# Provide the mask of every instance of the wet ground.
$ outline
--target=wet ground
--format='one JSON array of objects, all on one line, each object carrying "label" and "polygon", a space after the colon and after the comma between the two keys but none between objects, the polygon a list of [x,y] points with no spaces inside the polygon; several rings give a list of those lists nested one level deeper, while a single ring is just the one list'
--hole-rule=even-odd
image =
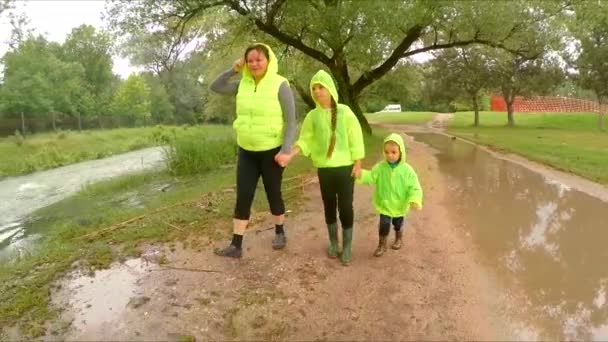
[{"label": "wet ground", "polygon": [[[239,262],[214,257],[208,241],[199,242],[200,249],[147,248],[143,259],[134,259],[105,271],[97,271],[95,276],[73,274],[63,280],[61,289],[54,297],[55,304],[66,308],[63,319],[71,322],[71,329],[60,338],[83,340],[178,340],[188,338],[219,340],[245,339],[330,340],[408,339],[465,340],[608,340],[608,310],[606,299],[608,272],[607,226],[603,221],[608,212],[605,190],[599,186],[592,191],[578,191],[574,182],[551,171],[546,172],[501,158],[479,147],[439,134],[411,133],[407,141],[410,151],[408,158],[419,174],[425,191],[425,209],[409,218],[403,249],[380,258],[371,257],[376,242],[376,216],[370,204],[371,189],[357,186],[355,202],[358,229],[355,235],[353,265],[347,269],[324,257],[325,236],[317,184],[309,186],[307,203],[288,219],[289,247],[280,253],[269,249],[272,232],[247,233],[245,258]],[[167,265],[157,265],[161,253]]]},{"label": "wet ground", "polygon": [[6,178],[0,181],[0,259],[11,253],[26,248],[37,236],[30,234],[22,225],[23,221],[34,211],[59,201],[79,191],[85,185],[106,179],[131,173],[162,167],[163,163],[163,153],[161,148],[148,148],[102,159],[84,162],[22,176]]},{"label": "wet ground", "polygon": [[537,173],[510,161],[496,158],[479,147],[441,135],[433,134],[413,134],[417,140],[425,142],[439,150],[437,157],[439,169],[447,178],[451,194],[450,200],[446,204],[456,209],[470,233],[483,263],[498,274],[499,279],[517,292],[520,300],[510,310],[528,318],[540,329],[540,338],[561,339],[608,340],[608,307],[606,303],[606,289],[608,285],[608,249],[604,246],[608,238],[608,224],[604,222],[608,215],[608,203],[567,186],[557,179]]},{"label": "wet ground", "polygon": [[[356,229],[352,265],[346,268],[325,256],[327,240],[318,185],[314,183],[306,187],[304,205],[294,210],[296,214],[287,218],[288,246],[283,252],[270,249],[273,230],[255,231],[271,226],[270,221],[251,228],[245,239],[245,257],[239,261],[213,256],[213,244],[194,236],[188,242],[200,248],[159,246],[144,248],[147,256],[157,249],[165,262],[161,265],[153,263],[150,270],[130,281],[137,286],[126,285],[127,292],[116,292],[122,299],[110,301],[114,316],[107,320],[107,303],[101,303],[101,313],[92,321],[81,318],[95,316],[99,310],[87,305],[98,290],[98,276],[69,276],[62,288],[69,289],[80,286],[77,299],[69,290],[54,294],[55,301],[66,308],[64,319],[86,321],[75,325],[60,338],[75,340],[182,340],[188,338],[208,340],[508,340],[529,338],[531,329],[500,310],[507,299],[492,275],[479,266],[461,225],[452,226],[453,215],[445,204],[449,196],[449,188],[430,149],[424,145],[412,143],[409,156],[425,187],[425,203],[422,212],[413,212],[408,220],[403,250],[390,250],[381,259],[372,256],[377,243],[377,215],[371,204],[372,188],[358,185],[355,192]],[[117,281],[121,282],[127,270],[118,264],[110,272],[118,272]],[[132,300],[142,305],[137,307],[128,306]]]}]

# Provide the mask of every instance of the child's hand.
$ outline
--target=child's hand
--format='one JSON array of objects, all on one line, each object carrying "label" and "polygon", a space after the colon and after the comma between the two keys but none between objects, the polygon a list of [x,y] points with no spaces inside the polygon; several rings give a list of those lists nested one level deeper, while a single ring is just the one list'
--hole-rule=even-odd
[{"label": "child's hand", "polygon": [[410,207],[416,210],[420,210],[421,208],[421,207],[418,203],[412,202],[410,203]]}]

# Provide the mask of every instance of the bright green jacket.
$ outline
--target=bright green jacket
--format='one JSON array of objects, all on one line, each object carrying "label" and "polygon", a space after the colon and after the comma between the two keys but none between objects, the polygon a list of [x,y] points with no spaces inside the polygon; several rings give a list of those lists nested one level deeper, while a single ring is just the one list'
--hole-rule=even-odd
[{"label": "bright green jacket", "polygon": [[393,217],[407,216],[409,211],[410,203],[416,203],[422,207],[423,192],[416,173],[412,167],[406,161],[406,152],[404,143],[402,137],[398,134],[392,133],[384,139],[384,143],[391,141],[396,143],[399,147],[401,152],[401,158],[397,166],[393,168],[385,159],[374,166],[371,171],[363,170],[361,178],[357,182],[361,184],[373,184],[376,188],[373,197],[373,202],[377,211],[381,214]]},{"label": "bright green jacket", "polygon": [[311,97],[313,84],[319,84],[328,89],[334,100],[337,104],[336,141],[332,156],[328,160],[327,155],[332,132],[331,127],[331,110],[325,109],[315,100],[316,108],[307,113],[302,126],[299,138],[295,144],[300,148],[303,155],[311,158],[314,167],[321,168],[337,167],[351,165],[357,160],[363,159],[365,155],[363,136],[360,124],[354,113],[348,106],[338,103],[338,94],[332,78],[327,72],[320,70],[312,77],[310,84]]},{"label": "bright green jacket", "polygon": [[284,124],[282,111],[278,96],[280,85],[287,80],[277,74],[278,68],[277,58],[267,45],[269,53],[269,60],[266,74],[256,85],[253,77],[246,63],[242,70],[242,77],[240,81],[236,97],[236,119],[233,123],[237,138],[238,145],[248,151],[260,151],[269,150],[282,145]]}]

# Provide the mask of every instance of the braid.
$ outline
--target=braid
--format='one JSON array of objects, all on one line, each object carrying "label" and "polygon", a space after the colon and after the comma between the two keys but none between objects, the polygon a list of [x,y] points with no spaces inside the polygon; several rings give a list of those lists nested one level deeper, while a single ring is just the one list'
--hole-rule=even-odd
[{"label": "braid", "polygon": [[327,153],[327,159],[331,158],[332,155],[335,147],[336,141],[336,136],[335,132],[337,123],[337,105],[334,99],[332,97],[331,102],[331,129],[332,129],[329,147]]}]

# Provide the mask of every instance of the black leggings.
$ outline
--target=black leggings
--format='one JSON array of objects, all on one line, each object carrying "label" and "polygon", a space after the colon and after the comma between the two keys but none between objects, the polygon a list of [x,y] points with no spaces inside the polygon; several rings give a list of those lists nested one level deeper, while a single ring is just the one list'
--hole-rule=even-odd
[{"label": "black leggings", "polygon": [[325,220],[326,224],[332,224],[337,223],[336,210],[338,210],[341,223],[344,229],[352,228],[354,221],[353,205],[354,179],[351,175],[353,165],[330,168],[318,168],[318,175],[320,187],[324,208]]},{"label": "black leggings", "polygon": [[234,219],[245,220],[249,220],[255,192],[260,175],[262,176],[264,186],[271,213],[276,216],[286,213],[281,191],[282,177],[284,168],[277,164],[274,159],[275,155],[280,151],[280,147],[264,151],[250,151],[239,148],[237,167],[237,197],[234,215]]},{"label": "black leggings", "polygon": [[400,231],[404,223],[404,217],[391,217],[384,215],[380,214],[379,227],[379,235],[382,236],[386,236],[389,234],[390,230],[391,222],[393,225],[394,229],[396,232]]}]

